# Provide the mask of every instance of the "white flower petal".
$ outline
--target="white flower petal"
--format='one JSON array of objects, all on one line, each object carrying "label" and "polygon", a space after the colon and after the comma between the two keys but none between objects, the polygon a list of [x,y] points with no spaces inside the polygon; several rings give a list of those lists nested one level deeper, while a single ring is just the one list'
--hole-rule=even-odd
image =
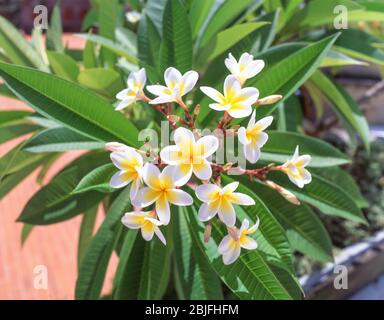
[{"label": "white flower petal", "polygon": [[252,250],[256,249],[258,245],[257,244],[257,243],[253,238],[246,236],[242,238],[241,243],[241,247],[245,249]]},{"label": "white flower petal", "polygon": [[166,245],[166,240],[164,236],[159,227],[156,226],[154,229],[154,231],[157,236],[161,242],[165,245]]},{"label": "white flower petal", "polygon": [[170,67],[166,69],[164,73],[164,79],[166,84],[169,89],[174,89],[174,87],[181,84],[182,80],[182,76],[180,72],[176,68]]},{"label": "white flower petal", "polygon": [[149,92],[157,96],[161,96],[164,95],[164,94],[167,89],[167,87],[160,85],[148,85],[146,88]]},{"label": "white flower petal", "polygon": [[132,180],[132,178],[123,171],[119,171],[113,175],[110,181],[110,186],[113,188],[121,188],[129,184]]},{"label": "white flower petal", "polygon": [[202,204],[199,209],[198,214],[199,219],[204,222],[209,220],[213,218],[217,213],[220,202],[221,201],[213,201],[215,202],[207,203],[202,203]]},{"label": "white flower petal", "polygon": [[219,111],[227,111],[231,106],[231,104],[227,104],[223,105],[218,103],[211,103],[213,104],[209,104],[209,107],[214,110]]},{"label": "white flower petal", "polygon": [[142,89],[145,85],[147,80],[146,73],[144,68],[141,68],[139,71],[135,72],[135,76],[136,84],[138,84]]},{"label": "white flower petal", "polygon": [[160,171],[155,165],[148,163],[144,166],[143,173],[143,179],[146,184],[151,188],[157,190],[161,188],[159,183]]},{"label": "white flower petal", "polygon": [[296,160],[295,163],[297,166],[301,166],[303,167],[307,166],[310,162],[311,160],[311,156],[309,155],[301,155],[303,156],[299,156]]},{"label": "white flower petal", "polygon": [[235,197],[235,200],[232,202],[239,205],[249,206],[250,205],[255,205],[255,201],[251,197],[247,195],[242,193],[237,193],[235,192],[231,195]]},{"label": "white flower petal", "polygon": [[195,71],[187,71],[182,77],[182,85],[183,89],[181,93],[182,96],[186,94],[192,90],[196,84],[198,80],[198,73]]},{"label": "white flower petal", "polygon": [[235,181],[233,182],[228,184],[222,189],[222,193],[229,192],[233,192],[238,188],[239,184],[239,182]]},{"label": "white flower petal", "polygon": [[137,229],[142,227],[143,223],[142,215],[143,217],[149,213],[145,212],[139,211],[141,212],[129,212],[125,213],[121,220],[122,223],[127,227],[131,229]]},{"label": "white flower petal", "polygon": [[240,95],[244,101],[244,104],[251,105],[255,104],[258,99],[259,95],[259,93],[258,89],[250,87],[248,87],[240,90]]},{"label": "white flower petal", "polygon": [[203,184],[196,187],[195,192],[198,199],[204,202],[210,202],[215,199],[212,198],[212,197],[214,193],[218,193],[222,190],[215,184]]},{"label": "white flower petal", "polygon": [[132,200],[136,198],[138,194],[139,189],[141,185],[141,183],[140,179],[137,179],[133,180],[131,185],[130,192],[130,199]]},{"label": "white flower petal", "polygon": [[125,100],[128,96],[129,89],[123,89],[123,90],[117,93],[115,97],[117,98],[115,99],[121,100]]},{"label": "white flower petal", "polygon": [[303,183],[306,184],[310,183],[312,181],[312,177],[309,171],[305,169],[303,169],[303,175],[302,180],[303,178]]},{"label": "white flower petal", "polygon": [[131,199],[133,205],[139,207],[146,207],[157,201],[160,195],[160,193],[148,187],[143,187],[145,188],[140,189],[134,199]]},{"label": "white flower petal", "polygon": [[249,144],[244,146],[244,153],[246,158],[249,162],[253,164],[257,162],[260,157],[260,151],[259,147],[252,144]]},{"label": "white flower petal", "polygon": [[238,103],[237,105],[236,103],[236,108],[233,108],[233,106],[227,110],[227,111],[231,117],[236,118],[243,118],[248,116],[252,113],[252,109],[251,105],[247,104],[242,104]]},{"label": "white flower petal", "polygon": [[293,162],[295,162],[299,156],[299,146],[297,145],[295,149],[294,153],[291,160]]},{"label": "white flower petal", "polygon": [[148,241],[152,240],[154,233],[154,228],[155,226],[151,223],[146,223],[141,229],[141,233],[144,240]]},{"label": "white flower petal", "polygon": [[151,100],[149,103],[150,104],[160,104],[172,102],[174,101],[174,97],[171,95],[164,94],[156,98]]},{"label": "white flower petal", "polygon": [[268,134],[264,132],[260,132],[257,138],[256,140],[255,138],[255,147],[257,147],[259,149],[263,147],[268,140]]},{"label": "white flower petal", "polygon": [[246,233],[251,234],[257,231],[258,227],[259,227],[260,221],[258,217],[257,218],[257,219],[255,223],[252,227],[248,229],[248,228],[247,226],[248,232]]},{"label": "white flower petal", "polygon": [[198,178],[201,180],[207,180],[211,178],[212,174],[212,169],[210,164],[207,160],[203,160],[202,162],[197,164],[193,164],[192,169],[193,167],[193,172],[197,178]]},{"label": "white flower petal", "polygon": [[196,148],[204,158],[206,158],[210,156],[217,151],[217,150],[219,146],[219,142],[218,138],[212,135],[206,135],[208,136],[204,136],[197,141],[195,147],[196,145]]},{"label": "white flower petal", "polygon": [[247,145],[251,143],[251,140],[247,138],[246,131],[245,127],[240,127],[238,130],[238,138],[240,143],[244,145]]},{"label": "white flower petal", "polygon": [[169,165],[176,165],[178,164],[180,160],[178,155],[180,150],[178,146],[176,145],[171,145],[173,146],[168,146],[163,148],[160,153],[160,157],[163,162]]},{"label": "white flower petal", "polygon": [[253,55],[250,54],[246,52],[242,54],[239,60],[239,65],[241,66],[245,66],[245,67],[249,65],[253,60]]},{"label": "white flower petal", "polygon": [[236,79],[236,77],[232,75],[229,75],[225,78],[224,83],[224,96],[229,96],[233,93],[231,92],[239,93],[242,91],[240,82]]},{"label": "white flower petal", "polygon": [[202,92],[213,100],[219,103],[221,103],[224,99],[224,97],[220,92],[213,88],[205,86],[200,87],[200,89]]},{"label": "white flower petal", "polygon": [[160,221],[165,225],[168,225],[170,220],[170,209],[168,201],[167,202],[164,196],[160,196],[156,201],[156,212]]},{"label": "white flower petal", "polygon": [[229,251],[233,245],[234,240],[233,239],[230,235],[226,235],[222,240],[219,245],[218,248],[218,252],[221,254],[223,254]]},{"label": "white flower petal", "polygon": [[250,128],[254,126],[255,124],[256,114],[256,110],[254,110],[252,114],[248,123],[248,128]]},{"label": "white flower petal", "polygon": [[234,262],[239,258],[241,250],[240,246],[236,246],[231,250],[226,252],[223,256],[223,263],[226,265],[232,264]]},{"label": "white flower petal", "polygon": [[182,186],[186,184],[190,179],[192,175],[192,170],[193,168],[191,164],[180,164],[182,165],[175,166],[174,177],[174,181],[176,186]]},{"label": "white flower petal", "polygon": [[218,209],[218,214],[220,219],[225,225],[229,227],[233,227],[235,224],[236,220],[236,216],[235,211],[232,204],[228,201],[222,197],[220,205]]},{"label": "white flower petal", "polygon": [[273,117],[272,116],[269,116],[265,117],[256,122],[256,124],[255,124],[259,130],[264,130],[269,126],[270,126],[273,121]]},{"label": "white flower petal", "polygon": [[195,138],[192,131],[187,129],[183,127],[180,127],[176,129],[174,135],[174,140],[176,145],[180,145],[186,143],[189,147],[189,143],[195,143]]},{"label": "white flower petal", "polygon": [[236,60],[231,53],[229,53],[228,58],[226,58],[224,62],[227,68],[233,75],[237,74],[239,70],[237,61]]},{"label": "white flower petal", "polygon": [[244,232],[249,228],[249,223],[248,219],[245,218],[242,222],[239,232],[240,235]]},{"label": "white flower petal", "polygon": [[180,206],[188,206],[192,204],[193,202],[193,198],[186,192],[182,190],[178,189],[169,189],[171,190],[167,190],[167,200],[171,203]]},{"label": "white flower petal", "polygon": [[255,60],[251,62],[247,65],[247,66],[243,72],[244,76],[248,78],[252,78],[254,77],[262,71],[265,66],[265,62],[262,60]]}]

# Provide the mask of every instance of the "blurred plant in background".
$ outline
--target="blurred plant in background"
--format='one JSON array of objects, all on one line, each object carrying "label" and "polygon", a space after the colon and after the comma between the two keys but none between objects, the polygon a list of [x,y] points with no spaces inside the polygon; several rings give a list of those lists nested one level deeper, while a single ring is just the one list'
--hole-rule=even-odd
[{"label": "blurred plant in background", "polygon": [[[0,143],[28,134],[33,134],[0,159],[0,198],[5,196],[35,170],[39,170],[39,182],[64,153],[75,150],[88,150],[69,164],[29,200],[17,221],[24,223],[23,242],[34,226],[61,222],[80,214],[83,218],[80,232],[78,257],[79,273],[76,289],[76,299],[99,299],[109,259],[114,251],[120,256],[111,298],[122,299],[177,297],[181,299],[219,299],[233,296],[244,299],[297,299],[303,297],[294,269],[293,253],[298,252],[319,262],[332,261],[332,239],[323,224],[328,225],[328,216],[352,221],[361,227],[375,210],[362,212],[368,206],[354,179],[344,168],[352,162],[353,174],[357,168],[351,155],[361,143],[366,153],[370,151],[369,126],[358,104],[337,81],[338,70],[346,66],[382,66],[384,62],[383,40],[378,28],[384,17],[384,4],[378,1],[322,0],[303,1],[261,0],[183,0],[113,1],[94,0],[83,22],[85,50],[70,50],[63,43],[59,5],[52,13],[44,47],[41,29],[33,30],[31,41],[27,41],[12,24],[0,16],[0,75],[6,83],[0,85],[0,93],[27,102],[35,111],[0,111]],[[197,90],[191,91],[184,105],[169,117],[164,108],[153,108],[140,101],[120,111],[115,110],[119,103],[114,96],[125,88],[126,79],[133,72],[145,67],[148,85],[162,84],[164,71],[171,66],[181,71],[197,70],[201,85],[221,91],[228,72],[223,62],[230,52],[237,61],[244,51],[265,62],[264,71],[246,82],[246,87],[258,88],[261,98],[277,94],[279,98],[257,105],[257,120],[273,114],[275,120],[267,131],[269,139],[263,146],[259,161],[250,169],[260,169],[270,162],[281,164],[288,160],[298,144],[301,153],[313,156],[308,168],[312,175],[312,182],[301,189],[292,184],[282,172],[269,172],[267,184],[263,179],[250,180],[238,177],[245,192],[255,200],[256,206],[236,207],[238,220],[260,221],[260,229],[251,235],[258,243],[258,250],[243,250],[238,260],[230,266],[224,266],[217,251],[221,238],[214,235],[226,233],[223,225],[213,223],[214,233],[206,245],[203,224],[196,219],[198,207],[181,207],[171,215],[176,219],[163,230],[166,247],[155,237],[150,243],[137,236],[137,231],[124,229],[120,221],[124,213],[132,210],[127,187],[120,192],[110,188],[109,181],[116,170],[104,149],[105,142],[115,141],[137,149],[143,144],[138,141],[139,130],[149,128],[159,132],[161,120],[191,124],[191,117],[182,110],[190,112],[199,128],[214,128],[223,115],[209,107],[213,100]],[[326,141],[330,129],[340,124],[349,137],[345,154]],[[348,30],[334,30],[335,4],[343,5],[348,11]],[[92,236],[96,212],[101,205],[107,214],[100,228]],[[247,128],[248,120],[235,119],[232,125]],[[140,13],[126,16],[126,8]],[[224,172],[220,177],[227,183],[231,180]]]}]

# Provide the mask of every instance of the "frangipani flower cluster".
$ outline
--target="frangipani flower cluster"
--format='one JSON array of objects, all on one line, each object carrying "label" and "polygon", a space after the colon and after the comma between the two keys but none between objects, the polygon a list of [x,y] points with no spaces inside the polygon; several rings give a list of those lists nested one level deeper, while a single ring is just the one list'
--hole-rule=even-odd
[{"label": "frangipani flower cluster", "polygon": [[[259,225],[259,220],[255,216],[256,223],[251,228],[248,219],[243,220],[239,229],[235,226],[237,222],[236,206],[253,206],[256,202],[249,194],[238,192],[239,182],[235,181],[225,185],[221,185],[221,176],[228,173],[233,165],[215,163],[214,158],[221,145],[219,138],[213,133],[203,135],[195,129],[196,110],[200,107],[191,110],[182,99],[194,89],[199,77],[198,72],[191,70],[183,74],[172,66],[164,72],[164,84],[153,84],[146,86],[146,76],[144,68],[130,74],[127,83],[128,87],[115,96],[121,101],[115,110],[120,110],[140,100],[145,101],[152,105],[166,117],[174,129],[173,136],[173,144],[163,147],[153,161],[143,160],[145,151],[137,150],[117,142],[108,143],[105,148],[111,152],[111,160],[118,170],[109,183],[114,188],[130,187],[130,196],[134,211],[125,213],[122,219],[124,225],[132,229],[140,229],[144,239],[148,241],[155,235],[166,245],[166,240],[161,230],[171,222],[171,207],[198,205],[198,219],[207,226],[204,239],[209,240],[212,220],[218,219],[227,229],[228,233],[218,246],[218,250],[222,255],[224,264],[232,264],[240,256],[241,248],[251,250],[257,249],[257,244],[253,236]],[[245,158],[253,164],[259,160],[263,146],[268,142],[268,133],[264,131],[273,123],[273,116],[257,119],[257,105],[274,103],[281,99],[281,95],[273,95],[259,99],[259,90],[251,86],[244,87],[246,81],[258,75],[264,67],[264,61],[254,59],[252,55],[245,53],[237,61],[231,53],[225,61],[225,65],[231,73],[225,78],[223,93],[209,87],[200,87],[201,91],[215,101],[208,105],[212,110],[225,112],[217,126],[218,130],[232,129],[242,147]],[[254,179],[258,179],[279,192],[291,202],[297,204],[294,200],[295,196],[272,181],[267,180],[268,171],[276,170],[285,173],[294,184],[301,188],[311,181],[311,176],[306,167],[311,159],[309,155],[300,155],[298,146],[291,158],[281,165],[271,164],[265,167],[254,169],[247,169],[238,167],[238,171]],[[232,118],[244,118],[249,117],[247,126],[231,126]],[[170,114],[173,103],[180,107],[184,113],[184,118]],[[150,99],[145,93],[144,88],[155,97]]]}]

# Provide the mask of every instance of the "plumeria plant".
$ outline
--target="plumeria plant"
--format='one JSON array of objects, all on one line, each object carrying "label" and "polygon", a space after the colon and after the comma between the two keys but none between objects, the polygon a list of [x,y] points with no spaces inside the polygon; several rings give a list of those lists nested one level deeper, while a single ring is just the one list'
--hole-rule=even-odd
[{"label": "plumeria plant", "polygon": [[[348,134],[351,151],[360,139],[369,150],[369,128],[359,106],[333,76],[345,65],[382,64],[384,55],[380,48],[381,39],[357,27],[360,20],[380,20],[384,13],[367,1],[341,1],[349,11],[349,30],[335,30],[334,1],[177,0],[109,1],[94,0],[92,8],[83,23],[84,48],[78,51],[63,45],[59,6],[54,7],[44,46],[41,30],[36,27],[29,42],[4,18],[0,16],[0,75],[2,79],[0,94],[23,101],[29,106],[28,110],[1,110],[0,115],[0,143],[22,136],[0,160],[0,197],[6,196],[12,189],[37,170],[37,180],[42,187],[28,201],[18,219],[23,224],[22,243],[32,234],[34,226],[55,224],[81,215],[78,252],[78,274],[75,293],[76,299],[99,299],[110,259],[115,254],[119,257],[112,290],[107,297],[113,299],[157,299],[168,298],[191,299],[302,299],[305,295],[297,279],[293,261],[295,254],[303,254],[319,262],[333,261],[332,245],[326,229],[314,211],[362,223],[368,223],[360,209],[367,205],[356,184],[344,169],[352,159],[326,141],[326,133],[332,129],[328,123],[340,123]],[[96,215],[102,215],[102,225],[96,228]],[[334,118],[329,119],[325,108],[332,108]],[[54,178],[46,179],[48,171]]]}]

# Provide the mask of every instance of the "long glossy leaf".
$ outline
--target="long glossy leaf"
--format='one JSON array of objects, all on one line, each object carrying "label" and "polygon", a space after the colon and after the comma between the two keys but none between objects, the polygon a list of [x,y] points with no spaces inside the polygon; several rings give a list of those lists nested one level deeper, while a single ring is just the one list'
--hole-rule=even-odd
[{"label": "long glossy leaf", "polygon": [[331,145],[319,139],[292,132],[288,132],[268,131],[269,139],[263,147],[263,151],[261,154],[261,160],[270,161],[282,163],[289,159],[298,145],[300,149],[300,154],[307,154],[311,155],[312,159],[309,165],[311,167],[327,167],[349,163],[347,156]]},{"label": "long glossy leaf", "polygon": [[102,193],[93,192],[76,195],[71,194],[72,191],[83,176],[90,171],[92,167],[106,162],[107,158],[106,155],[100,154],[88,154],[80,157],[68,165],[47,184],[36,193],[32,197],[25,206],[18,220],[24,222],[36,225],[42,225],[55,223],[69,219],[87,210],[99,202],[103,197]]},{"label": "long glossy leaf", "polygon": [[62,52],[64,51],[64,47],[62,41],[63,34],[61,16],[60,4],[60,0],[58,0],[52,11],[49,28],[47,29],[46,38],[46,46],[48,50],[59,51],[57,52]]},{"label": "long glossy leaf", "polygon": [[228,266],[223,264],[218,248],[219,243],[225,235],[222,228],[215,222],[213,224],[212,236],[208,243],[204,243],[204,226],[197,218],[197,211],[192,207],[187,207],[182,209],[187,218],[189,229],[194,242],[194,247],[207,257],[213,268],[227,286],[241,299],[299,299],[301,296],[301,291],[299,286],[291,274],[284,269],[270,263],[264,253],[259,250],[243,250],[238,260],[234,263]]},{"label": "long glossy leaf", "polygon": [[134,125],[121,114],[113,110],[112,106],[103,99],[76,84],[49,74],[23,67],[0,63],[0,74],[4,79],[9,87],[16,93],[18,97],[25,101],[40,113],[49,118],[53,119],[74,130],[95,139],[102,141],[121,141],[134,146],[138,146],[137,137],[138,132]]},{"label": "long glossy leaf", "polygon": [[105,275],[107,268],[116,240],[123,227],[120,221],[123,214],[128,208],[130,203],[129,191],[126,187],[119,195],[112,204],[102,224],[92,240],[82,262],[76,283],[75,298],[79,300],[95,299],[99,298]]},{"label": "long glossy leaf", "polygon": [[332,260],[332,246],[330,238],[326,230],[320,220],[307,206],[303,205],[297,206],[292,204],[286,200],[278,193],[274,190],[260,183],[251,184],[252,189],[263,201],[275,217],[285,228],[289,242],[293,248],[319,261],[323,261],[324,262]]},{"label": "long glossy leaf", "polygon": [[340,85],[331,79],[321,72],[317,71],[311,78],[311,81],[313,81],[326,97],[330,100],[337,111],[337,113],[343,120],[347,121],[360,136],[362,139],[367,150],[369,150],[370,142],[370,138],[369,127],[367,121],[356,102],[353,99]]},{"label": "long glossy leaf", "polygon": [[28,140],[23,149],[33,153],[48,152],[58,152],[76,150],[83,150],[102,149],[104,146],[104,144],[98,141],[93,141],[87,137],[63,127],[58,127],[56,128],[51,128],[41,132]]},{"label": "long glossy leaf", "polygon": [[191,69],[192,65],[192,39],[191,30],[188,17],[185,8],[181,3],[180,0],[168,0],[164,11],[163,26],[163,37],[160,51],[161,71],[163,71],[168,67],[172,66],[178,69],[182,72],[185,72]]},{"label": "long glossy leaf", "polygon": [[203,25],[206,21],[212,7],[216,0],[196,0],[192,2],[192,3],[189,15],[190,20],[191,24],[192,38],[195,39],[198,35]]},{"label": "long glossy leaf", "polygon": [[[266,68],[261,74],[261,75],[247,82],[247,86],[253,86],[259,89],[261,98],[262,97],[272,94],[280,94],[284,96],[280,103],[286,99],[300,87],[313,73],[319,66],[324,56],[336,40],[339,34],[336,34],[309,45],[288,56],[281,56],[281,60],[270,68]],[[276,108],[276,104],[274,105],[262,106],[258,108],[258,112],[259,116],[265,115],[270,113]],[[268,56],[266,52],[266,64],[268,67]]]},{"label": "long glossy leaf", "polygon": [[64,79],[76,82],[77,81],[77,77],[79,73],[79,67],[74,59],[67,55],[63,53],[51,51],[47,51],[47,55],[50,65],[54,72],[56,74]]},{"label": "long glossy leaf", "polygon": [[354,221],[362,223],[366,223],[366,220],[358,207],[346,192],[336,184],[332,183],[317,175],[312,173],[312,182],[301,189],[292,184],[288,179],[285,174],[274,172],[269,175],[269,178],[293,193],[301,200],[310,204],[316,207],[325,214],[337,216]]},{"label": "long glossy leaf", "polygon": [[359,187],[357,183],[352,176],[342,169],[338,167],[330,167],[328,168],[315,169],[310,170],[320,176],[321,176],[327,180],[336,184],[346,192],[360,208],[368,207],[367,201],[360,192]]},{"label": "long glossy leaf", "polygon": [[112,192],[114,189],[110,187],[109,182],[113,174],[117,173],[117,168],[112,164],[106,164],[97,168],[96,168],[89,173],[85,176],[81,180],[73,192],[76,193],[81,193],[93,190],[101,192]]},{"label": "long glossy leaf", "polygon": [[12,24],[2,16],[0,16],[0,46],[3,50],[12,63],[28,66],[33,66],[42,70],[48,71],[48,69],[35,49],[31,46]]},{"label": "long glossy leaf", "polygon": [[223,295],[220,280],[210,265],[209,261],[198,251],[195,252],[192,238],[188,228],[188,224],[185,216],[183,210],[179,210],[176,216],[175,214],[174,231],[175,263],[175,271],[174,275],[175,279],[175,285],[179,298],[185,300],[192,300],[201,299],[205,300],[214,299],[214,300],[223,299]]},{"label": "long glossy leaf", "polygon": [[78,266],[78,270],[79,270],[83,259],[87,251],[92,239],[94,226],[95,226],[96,219],[98,207],[96,206],[84,212],[80,228],[78,244],[77,260]]}]

